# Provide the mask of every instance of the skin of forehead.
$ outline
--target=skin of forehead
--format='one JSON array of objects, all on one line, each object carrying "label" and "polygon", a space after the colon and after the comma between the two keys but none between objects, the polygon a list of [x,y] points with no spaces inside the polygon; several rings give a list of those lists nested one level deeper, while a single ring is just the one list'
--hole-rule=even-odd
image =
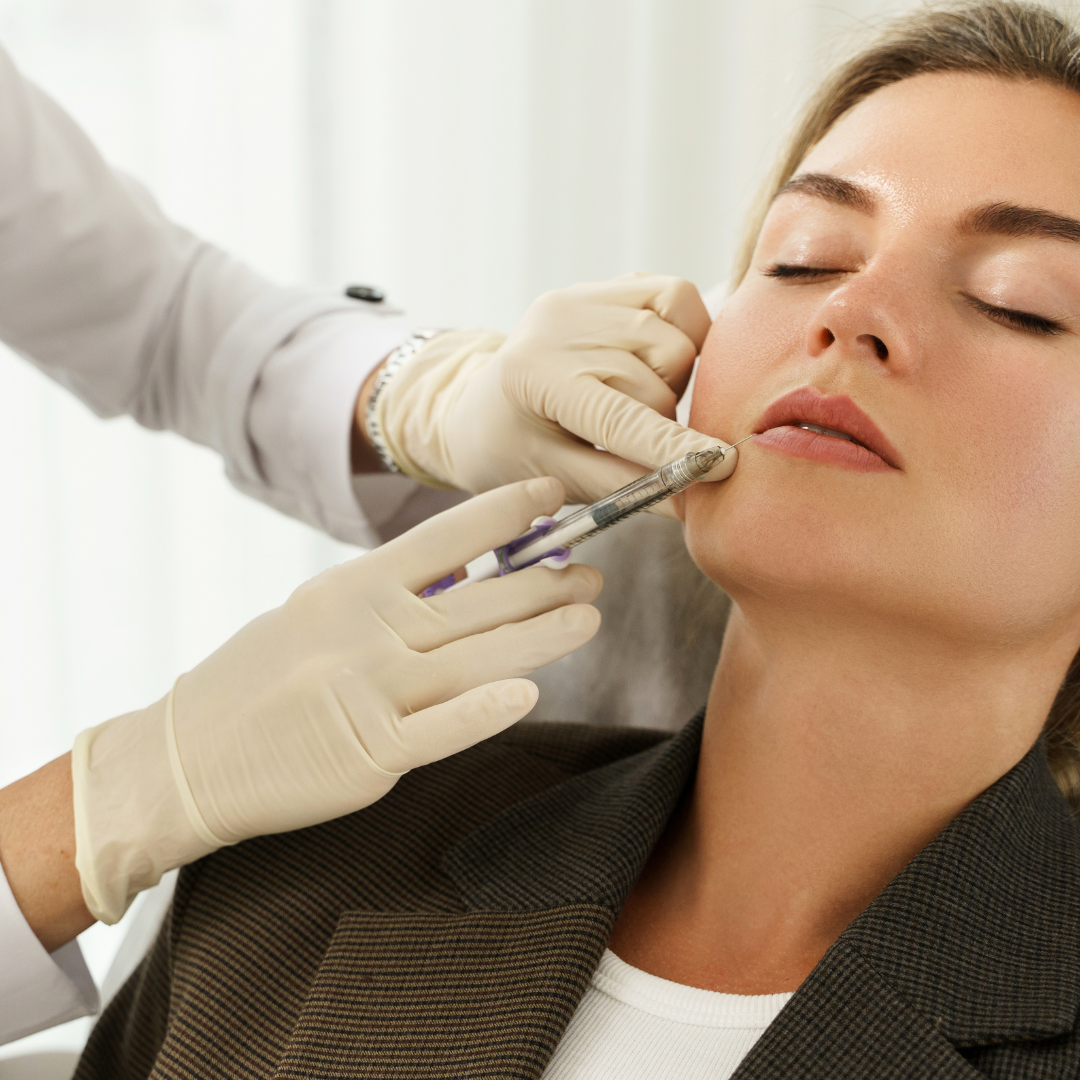
[{"label": "skin of forehead", "polygon": [[1042,82],[1025,82],[965,73],[920,75],[880,89],[846,113],[805,158],[797,172],[822,172],[847,177],[869,188],[891,216],[904,223],[929,212],[955,225],[958,216],[972,207],[1000,201],[1038,207],[1071,217],[1080,217],[1080,95]]}]

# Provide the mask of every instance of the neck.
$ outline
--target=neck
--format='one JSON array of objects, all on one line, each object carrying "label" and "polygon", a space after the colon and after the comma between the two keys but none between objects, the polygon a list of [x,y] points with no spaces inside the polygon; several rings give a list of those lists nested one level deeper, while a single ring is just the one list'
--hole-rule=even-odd
[{"label": "neck", "polygon": [[1036,739],[1067,661],[1053,649],[958,648],[918,633],[878,635],[865,625],[830,633],[788,615],[776,625],[750,620],[735,607],[709,698],[698,773],[693,790],[633,891],[617,925],[612,947],[624,960],[676,981],[734,993],[772,993],[796,988],[852,919],[965,806],[1022,758]]}]

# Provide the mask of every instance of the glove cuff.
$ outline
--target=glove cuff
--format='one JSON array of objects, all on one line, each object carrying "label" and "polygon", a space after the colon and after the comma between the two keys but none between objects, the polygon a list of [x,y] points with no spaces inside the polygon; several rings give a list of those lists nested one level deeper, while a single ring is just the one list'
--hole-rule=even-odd
[{"label": "glove cuff", "polygon": [[229,845],[231,842],[218,838],[208,826],[196,802],[181,760],[175,730],[175,692],[179,677],[165,700],[165,720],[166,740],[169,763],[173,780],[192,829],[203,843],[209,845],[211,851]]},{"label": "glove cuff", "polygon": [[391,452],[383,432],[383,419],[380,401],[387,387],[409,360],[433,338],[443,331],[431,329],[419,330],[392,352],[384,362],[372,389],[366,406],[365,427],[370,442],[385,470],[389,472],[402,473],[402,468]]},{"label": "glove cuff", "polygon": [[108,925],[119,921],[138,892],[157,884],[164,872],[209,854],[221,844],[211,843],[193,827],[170,763],[167,717],[171,695],[146,709],[121,716],[80,733],[75,742],[72,755],[77,868],[80,875],[84,900],[92,915]]},{"label": "glove cuff", "polygon": [[446,418],[463,387],[478,356],[486,362],[505,340],[505,336],[486,329],[442,331],[420,349],[389,380],[373,403],[373,422],[380,432],[387,451],[403,474],[429,487],[456,490],[461,486],[454,482],[453,467],[444,432]]}]

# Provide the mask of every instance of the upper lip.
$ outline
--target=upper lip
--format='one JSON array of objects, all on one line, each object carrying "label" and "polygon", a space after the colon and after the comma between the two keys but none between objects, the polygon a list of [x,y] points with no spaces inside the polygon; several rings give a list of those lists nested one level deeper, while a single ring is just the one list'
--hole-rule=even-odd
[{"label": "upper lip", "polygon": [[885,436],[869,416],[864,412],[846,395],[823,395],[813,387],[805,386],[782,396],[768,407],[755,428],[755,435],[776,427],[809,423],[844,433],[875,454],[893,468],[899,468],[897,453]]}]

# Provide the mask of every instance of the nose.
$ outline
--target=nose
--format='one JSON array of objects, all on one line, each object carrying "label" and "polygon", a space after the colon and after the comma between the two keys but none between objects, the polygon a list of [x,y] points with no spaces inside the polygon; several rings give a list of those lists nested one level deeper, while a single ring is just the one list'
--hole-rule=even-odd
[{"label": "nose", "polygon": [[869,362],[895,374],[910,373],[916,365],[915,318],[901,312],[901,298],[907,289],[898,283],[892,289],[867,270],[832,291],[813,315],[808,330],[807,347],[811,356],[817,358],[829,351],[855,361]]},{"label": "nose", "polygon": [[[869,350],[873,352],[879,360],[887,360],[889,356],[888,348],[882,339],[876,335],[862,334],[855,337],[855,343],[858,348],[864,351]],[[811,353],[819,354],[832,345],[836,340],[836,336],[828,326],[823,324],[814,328],[811,334]]]}]

